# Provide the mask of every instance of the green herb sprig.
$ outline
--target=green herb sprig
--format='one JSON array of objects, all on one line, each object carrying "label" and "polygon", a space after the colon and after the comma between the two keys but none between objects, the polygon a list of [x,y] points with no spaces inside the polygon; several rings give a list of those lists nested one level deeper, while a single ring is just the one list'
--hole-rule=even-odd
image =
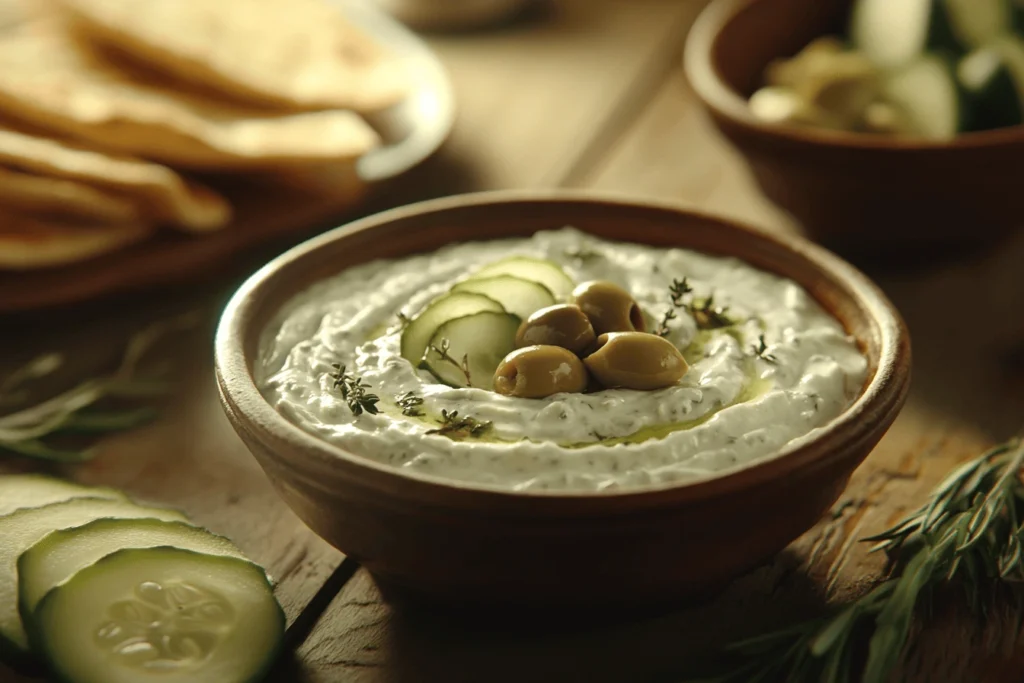
[{"label": "green herb sprig", "polygon": [[767,353],[768,347],[765,341],[764,334],[760,334],[758,340],[758,344],[754,345],[751,347],[753,355],[771,364],[777,364],[777,359],[772,353]]},{"label": "green herb sprig", "polygon": [[[117,368],[109,374],[88,379],[65,391],[36,404],[0,416],[0,454],[8,454],[68,463],[88,461],[96,454],[91,442],[83,446],[78,438],[73,445],[54,446],[54,440],[73,435],[95,435],[127,430],[151,421],[159,413],[154,406],[124,406],[125,402],[147,401],[166,394],[171,385],[155,372],[143,376],[140,366],[144,358],[158,341],[170,333],[194,327],[198,320],[194,314],[187,314],[154,324],[138,332],[129,339]],[[0,381],[0,406],[23,404],[28,398],[28,385],[32,382],[54,374],[66,365],[66,355],[61,353],[48,353],[35,358]]]},{"label": "green herb sprig", "polygon": [[669,322],[677,317],[676,309],[685,308],[683,300],[686,295],[692,293],[693,289],[688,283],[687,278],[684,276],[682,280],[674,279],[669,287],[671,305],[664,315],[655,333],[659,336],[666,337],[669,333]]},{"label": "green herb sprig", "polygon": [[927,503],[889,530],[864,540],[875,543],[873,550],[887,552],[890,576],[858,600],[828,616],[802,622],[788,628],[735,643],[724,650],[732,665],[718,675],[690,683],[744,683],[777,680],[822,683],[874,683],[885,681],[898,664],[910,637],[915,615],[922,605],[928,604],[935,589],[948,585],[961,585],[976,613],[983,612],[995,585],[1024,582],[1024,527],[1021,515],[1024,510],[1024,485],[1021,481],[1021,469],[1024,464],[1024,442],[1017,437],[956,468],[931,494]]},{"label": "green herb sprig", "polygon": [[446,338],[442,338],[439,346],[431,345],[428,348],[435,353],[441,360],[450,364],[455,367],[463,374],[467,386],[473,387],[471,375],[468,363],[468,354],[464,354],[461,360],[457,360],[450,355],[450,341]]},{"label": "green herb sprig", "polygon": [[331,365],[336,371],[329,376],[334,380],[333,386],[341,392],[343,398],[354,415],[359,416],[365,413],[376,414],[380,411],[377,405],[380,397],[366,391],[371,388],[368,384],[363,383],[361,378],[348,373],[345,365],[336,363]]},{"label": "green herb sprig", "polygon": [[421,407],[424,401],[423,398],[417,395],[414,392],[410,391],[396,397],[396,404],[402,409],[401,414],[412,417],[419,417],[423,415]]},{"label": "green herb sprig", "polygon": [[458,411],[452,411],[442,410],[439,428],[428,430],[426,434],[435,434],[445,436],[454,440],[458,440],[469,437],[479,438],[491,429],[492,423],[488,421],[481,421],[469,416],[460,416]]},{"label": "green herb sprig", "polygon": [[687,311],[694,319],[698,328],[704,330],[718,329],[735,325],[736,321],[727,313],[728,307],[716,306],[714,302],[714,294],[702,299],[692,297],[686,302],[686,297],[694,292],[685,276],[682,280],[674,278],[669,288],[670,306],[666,311],[654,333],[663,337],[667,336],[670,332],[669,323],[677,317],[677,310],[682,309]]}]

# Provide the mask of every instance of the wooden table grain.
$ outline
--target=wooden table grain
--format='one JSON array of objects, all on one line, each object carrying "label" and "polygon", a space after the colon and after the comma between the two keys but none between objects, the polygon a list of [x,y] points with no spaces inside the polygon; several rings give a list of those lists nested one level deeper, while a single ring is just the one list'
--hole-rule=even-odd
[{"label": "wooden table grain", "polygon": [[[174,311],[197,310],[206,324],[175,345],[174,362],[182,381],[158,422],[105,441],[95,462],[63,472],[82,481],[120,486],[144,500],[179,506],[200,522],[231,537],[278,579],[277,593],[287,613],[294,655],[274,673],[273,680],[368,683],[546,681],[624,682],[671,679],[686,672],[697,656],[729,639],[813,613],[861,593],[881,576],[881,563],[857,539],[881,529],[917,504],[951,467],[1024,426],[1024,315],[1024,235],[1019,239],[984,252],[898,270],[860,262],[901,309],[911,330],[915,355],[912,395],[895,425],[855,475],[833,511],[769,563],[737,581],[707,604],[659,617],[558,627],[537,623],[464,623],[428,611],[397,611],[383,603],[369,576],[305,528],[277,497],[220,412],[211,374],[211,328],[231,288],[272,251],[251,255],[228,274],[179,292],[152,294],[84,307],[55,317],[0,320],[0,351],[8,364],[44,348],[75,348],[84,363],[100,363],[140,321]],[[451,72],[459,99],[459,118],[451,141],[435,157],[391,190],[383,203],[394,205],[429,196],[496,188],[577,187],[678,201],[776,231],[799,232],[799,227],[758,193],[740,157],[715,133],[682,77],[679,60],[686,31],[704,2],[700,0],[562,0],[548,4],[511,25],[493,30],[429,38]],[[980,644],[987,635],[954,607],[928,621],[893,680],[927,683],[1020,680],[998,676]],[[1013,654],[1017,633],[1002,633],[1001,653]],[[6,470],[30,468],[24,463],[5,462]],[[18,680],[0,668],[0,681]]]}]

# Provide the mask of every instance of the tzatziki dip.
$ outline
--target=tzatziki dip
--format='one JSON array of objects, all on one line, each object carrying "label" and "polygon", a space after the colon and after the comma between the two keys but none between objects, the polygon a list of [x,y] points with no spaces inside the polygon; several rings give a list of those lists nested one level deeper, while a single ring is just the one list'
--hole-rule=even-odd
[{"label": "tzatziki dip", "polygon": [[406,472],[507,490],[609,492],[701,479],[758,462],[809,440],[854,401],[866,382],[867,362],[854,339],[800,285],[737,260],[680,249],[606,241],[569,227],[538,232],[533,237],[452,244],[430,253],[357,265],[314,285],[285,304],[261,337],[255,371],[258,388],[279,413],[298,427],[353,454]]}]

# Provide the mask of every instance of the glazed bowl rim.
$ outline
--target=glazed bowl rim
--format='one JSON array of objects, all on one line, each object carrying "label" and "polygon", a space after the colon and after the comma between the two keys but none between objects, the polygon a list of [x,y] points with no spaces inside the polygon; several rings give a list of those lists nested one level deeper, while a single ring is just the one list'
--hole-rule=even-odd
[{"label": "glazed bowl rim", "polygon": [[[909,383],[910,339],[900,314],[873,282],[848,262],[803,238],[775,236],[741,222],[695,210],[679,203],[632,199],[621,194],[572,190],[536,191],[505,191],[464,194],[421,202],[378,213],[325,232],[286,251],[263,266],[238,288],[223,311],[215,336],[215,373],[222,402],[229,415],[261,443],[272,442],[268,450],[276,461],[311,485],[329,489],[329,478],[344,477],[349,484],[360,483],[370,489],[389,492],[401,489],[409,497],[452,503],[479,504],[482,499],[512,506],[538,504],[543,501],[585,511],[617,501],[623,504],[656,504],[666,498],[702,500],[754,488],[803,468],[822,466],[872,436],[880,422],[901,408]],[[399,220],[462,208],[537,203],[614,205],[622,209],[653,209],[732,226],[769,247],[792,252],[820,274],[837,284],[861,309],[879,331],[879,349],[876,371],[851,405],[799,445],[790,444],[766,458],[694,480],[606,492],[566,490],[542,491],[517,491],[407,471],[353,453],[301,429],[278,412],[263,396],[253,378],[254,361],[246,352],[250,335],[262,335],[263,329],[251,329],[257,320],[271,320],[283,303],[267,315],[259,302],[281,284],[280,273],[296,262],[352,234],[381,227]],[[281,299],[285,303],[301,291],[296,289]],[[291,453],[283,456],[274,449],[284,445]]]},{"label": "glazed bowl rim", "polygon": [[769,123],[756,118],[750,110],[745,97],[725,82],[712,56],[721,33],[736,17],[753,4],[771,0],[713,0],[701,12],[690,29],[683,51],[683,65],[685,76],[702,102],[717,116],[765,137],[796,144],[806,144],[845,150],[872,150],[906,154],[961,150],[984,150],[1024,141],[1024,124],[985,131],[976,131],[959,134],[951,141],[933,141],[868,135],[852,132],[824,130],[811,127],[806,128]]}]

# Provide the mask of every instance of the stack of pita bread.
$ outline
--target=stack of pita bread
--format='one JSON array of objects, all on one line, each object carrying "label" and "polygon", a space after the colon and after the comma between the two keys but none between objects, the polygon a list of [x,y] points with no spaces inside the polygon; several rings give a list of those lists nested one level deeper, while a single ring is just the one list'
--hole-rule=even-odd
[{"label": "stack of pita bread", "polygon": [[398,103],[406,95],[406,76],[395,58],[351,24],[329,0],[21,0],[21,20],[0,30],[0,271],[50,267],[79,261],[143,240],[164,228],[200,233],[226,228],[233,212],[227,199],[190,178],[186,174],[259,173],[318,168],[348,168],[381,141],[362,116]]}]

